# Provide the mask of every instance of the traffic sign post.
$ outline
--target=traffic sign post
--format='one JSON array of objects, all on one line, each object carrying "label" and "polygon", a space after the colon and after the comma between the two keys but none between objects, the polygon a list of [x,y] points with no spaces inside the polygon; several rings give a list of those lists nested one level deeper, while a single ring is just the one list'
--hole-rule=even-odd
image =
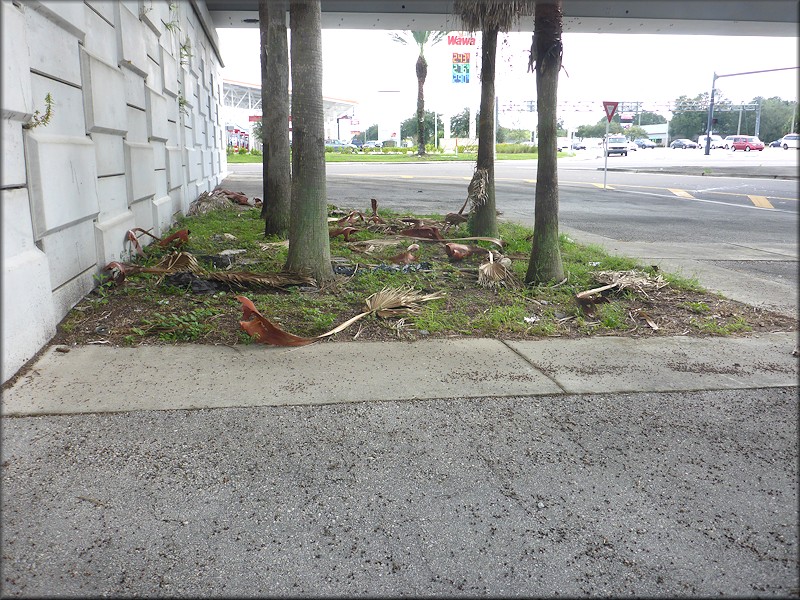
[{"label": "traffic sign post", "polygon": [[603,189],[606,189],[608,152],[607,149],[609,130],[609,125],[617,109],[619,102],[603,101],[603,106],[607,119],[605,136],[603,141],[604,163],[604,178]]}]

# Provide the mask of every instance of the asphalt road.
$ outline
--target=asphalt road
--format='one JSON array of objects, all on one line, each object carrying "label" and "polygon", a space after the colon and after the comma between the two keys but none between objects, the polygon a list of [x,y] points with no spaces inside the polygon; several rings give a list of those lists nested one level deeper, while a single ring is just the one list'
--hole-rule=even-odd
[{"label": "asphalt road", "polygon": [[797,462],[797,388],[696,392],[463,399],[299,406],[132,412],[2,419],[3,597],[310,596],[493,596],[786,597],[798,595]]}]

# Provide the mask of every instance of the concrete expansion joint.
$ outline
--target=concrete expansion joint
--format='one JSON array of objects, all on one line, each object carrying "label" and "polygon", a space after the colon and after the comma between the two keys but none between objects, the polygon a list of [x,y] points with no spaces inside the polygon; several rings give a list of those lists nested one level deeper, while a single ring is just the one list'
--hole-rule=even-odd
[{"label": "concrete expansion joint", "polygon": [[543,368],[535,363],[526,356],[510,345],[504,340],[497,340],[529,365],[544,376],[560,389],[562,393],[566,394],[570,392],[560,384],[557,379]]}]

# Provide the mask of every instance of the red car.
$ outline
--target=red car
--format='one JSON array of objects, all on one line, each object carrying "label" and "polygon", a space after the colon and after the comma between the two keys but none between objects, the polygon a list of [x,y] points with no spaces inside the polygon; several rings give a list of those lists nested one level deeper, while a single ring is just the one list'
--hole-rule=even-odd
[{"label": "red car", "polygon": [[731,145],[733,151],[740,150],[748,151],[753,150],[762,151],[765,146],[763,142],[756,137],[752,136],[740,136]]}]

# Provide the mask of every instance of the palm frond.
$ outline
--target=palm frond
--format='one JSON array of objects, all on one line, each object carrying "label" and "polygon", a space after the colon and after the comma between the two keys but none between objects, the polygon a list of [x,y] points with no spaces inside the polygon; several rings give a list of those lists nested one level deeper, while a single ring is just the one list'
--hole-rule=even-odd
[{"label": "palm frond", "polygon": [[409,287],[401,287],[399,288],[385,288],[368,297],[365,302],[365,307],[367,312],[376,314],[380,317],[385,317],[417,313],[421,307],[418,303],[439,299],[445,296],[441,293],[425,294]]}]

